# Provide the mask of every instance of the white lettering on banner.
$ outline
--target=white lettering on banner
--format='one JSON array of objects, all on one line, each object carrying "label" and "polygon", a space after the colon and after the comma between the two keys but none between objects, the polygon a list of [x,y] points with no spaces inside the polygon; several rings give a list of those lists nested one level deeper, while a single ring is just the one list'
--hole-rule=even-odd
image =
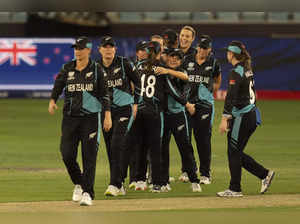
[{"label": "white lettering on banner", "polygon": [[75,92],[73,91],[80,92],[89,91],[93,91],[94,88],[92,87],[94,86],[93,83],[89,83],[91,84],[68,84],[67,88],[69,92]]},{"label": "white lettering on banner", "polygon": [[107,81],[108,87],[112,87],[121,86],[123,85],[123,81],[121,77],[120,79],[113,80],[109,80]]}]

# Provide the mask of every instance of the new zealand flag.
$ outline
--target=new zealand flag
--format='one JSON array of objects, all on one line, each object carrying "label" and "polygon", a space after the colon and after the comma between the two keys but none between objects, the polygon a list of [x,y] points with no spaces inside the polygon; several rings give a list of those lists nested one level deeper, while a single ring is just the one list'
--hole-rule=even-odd
[{"label": "new zealand flag", "polygon": [[7,38],[0,38],[0,68],[1,72],[0,79],[0,90],[48,90],[52,89],[55,77],[60,70],[63,64],[73,59],[74,54],[73,50],[70,46],[74,43],[75,40],[71,38]]}]

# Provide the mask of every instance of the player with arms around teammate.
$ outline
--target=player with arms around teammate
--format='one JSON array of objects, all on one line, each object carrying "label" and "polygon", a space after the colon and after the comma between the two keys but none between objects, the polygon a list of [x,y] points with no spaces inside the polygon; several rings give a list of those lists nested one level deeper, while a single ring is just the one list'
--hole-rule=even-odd
[{"label": "player with arms around teammate", "polygon": [[[168,191],[172,189],[169,186],[169,149],[171,134],[173,134],[181,156],[182,163],[186,165],[187,173],[190,180],[192,184],[192,188],[193,192],[201,192],[201,188],[199,184],[199,180],[197,177],[196,168],[195,170],[196,164],[192,146],[189,133],[189,126],[187,117],[185,107],[189,107],[186,96],[184,94],[184,88],[187,83],[179,79],[172,76],[166,76],[167,88],[168,93],[167,98],[167,109],[164,114],[165,119],[164,126],[164,133],[162,143],[162,168],[163,184],[162,191]],[[169,68],[180,71],[185,72],[180,66],[183,59],[183,53],[180,49],[174,48],[169,48],[166,59],[166,63]],[[177,100],[172,96],[177,94]]]},{"label": "player with arms around teammate", "polygon": [[248,155],[243,152],[250,137],[261,122],[259,110],[256,105],[256,98],[254,84],[254,76],[251,65],[251,58],[244,45],[244,44],[238,41],[232,41],[226,49],[228,62],[232,64],[234,68],[231,71],[228,78],[229,82],[227,93],[225,101],[223,114],[219,128],[221,134],[227,132],[227,141],[229,166],[231,178],[229,187],[230,188],[222,192],[218,192],[217,195],[221,197],[239,197],[243,196],[241,189],[241,175],[242,167],[246,169],[249,172],[262,180],[261,189],[260,193],[265,193],[268,189],[274,176],[275,172],[265,168]]},{"label": "player with arms around teammate", "polygon": [[[107,132],[111,127],[110,97],[103,78],[103,71],[100,65],[96,63],[89,58],[92,46],[92,44],[87,37],[81,37],[76,40],[75,44],[72,45],[76,59],[64,65],[58,75],[55,81],[50,100],[48,110],[50,114],[54,114],[55,109],[57,109],[56,101],[63,90],[65,95],[64,104],[62,126],[62,132],[60,149],[64,163],[75,187],[73,194],[73,201],[80,201],[80,205],[92,205],[92,199],[94,199],[94,182],[95,176],[96,160],[100,137],[101,118],[100,120],[101,103],[105,114],[105,118],[103,123],[103,127]],[[83,167],[83,171],[81,172],[79,165],[76,161],[79,141],[81,145]]]},{"label": "player with arms around teammate", "polygon": [[[187,108],[191,116],[191,126],[194,132],[200,163],[200,184],[211,184],[211,178],[210,168],[211,164],[211,140],[212,126],[214,114],[214,100],[213,93],[219,89],[221,82],[221,69],[219,64],[212,52],[212,39],[207,35],[200,35],[197,47],[197,55],[190,55],[185,58],[184,67],[187,71],[189,76],[190,90],[188,101],[194,106],[194,109]],[[185,167],[184,163],[182,167]]]},{"label": "player with arms around teammate", "polygon": [[[186,74],[173,70],[168,69],[161,67],[160,61],[161,48],[159,43],[155,41],[150,41],[147,48],[147,51],[149,55],[147,60],[146,60],[138,66],[139,71],[141,75],[141,79],[140,86],[135,87],[139,95],[139,101],[140,101],[137,115],[135,123],[137,130],[137,137],[140,141],[141,148],[149,149],[150,153],[152,172],[153,187],[152,192],[160,192],[162,183],[161,176],[161,139],[163,135],[163,113],[165,100],[166,78],[165,80],[167,74],[172,75],[179,78],[186,79],[188,78]],[[138,181],[145,181],[145,177],[141,173],[138,177]],[[144,157],[139,159],[146,159]]]}]

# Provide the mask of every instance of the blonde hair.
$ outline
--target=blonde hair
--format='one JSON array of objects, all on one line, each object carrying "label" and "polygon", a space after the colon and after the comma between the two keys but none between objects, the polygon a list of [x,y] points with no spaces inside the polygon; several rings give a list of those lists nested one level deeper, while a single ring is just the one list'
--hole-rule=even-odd
[{"label": "blonde hair", "polygon": [[192,37],[195,37],[196,36],[196,32],[194,28],[190,26],[186,26],[188,25],[184,26],[181,30],[181,31],[184,30],[188,30],[192,32]]}]

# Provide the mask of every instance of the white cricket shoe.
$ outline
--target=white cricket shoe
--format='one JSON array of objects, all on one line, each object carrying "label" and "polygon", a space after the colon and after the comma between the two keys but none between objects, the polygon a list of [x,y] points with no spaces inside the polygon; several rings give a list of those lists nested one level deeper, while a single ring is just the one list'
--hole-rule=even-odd
[{"label": "white cricket shoe", "polygon": [[268,173],[268,175],[262,180],[261,189],[260,193],[263,194],[267,191],[271,184],[273,178],[275,174],[275,172],[270,170]]},{"label": "white cricket shoe", "polygon": [[121,185],[123,186],[121,186],[119,195],[123,195],[122,196],[126,195],[126,190],[123,184]]},{"label": "white cricket shoe", "polygon": [[175,178],[173,177],[169,177],[169,182],[175,182]]},{"label": "white cricket shoe", "polygon": [[229,189],[226,190],[221,192],[219,192],[218,191],[217,196],[222,197],[241,197],[243,196],[242,192],[239,192],[233,191]]},{"label": "white cricket shoe", "polygon": [[109,185],[107,189],[104,194],[106,196],[119,196],[121,194],[120,189],[113,185]]},{"label": "white cricket shoe", "polygon": [[200,184],[205,184],[206,185],[211,184],[211,178],[204,176],[200,176]]},{"label": "white cricket shoe", "polygon": [[153,185],[153,187],[150,191],[153,193],[160,193],[161,191],[161,186],[159,185]]},{"label": "white cricket shoe", "polygon": [[82,198],[82,195],[83,191],[81,187],[81,185],[75,185],[73,192],[72,200],[75,202],[79,202]]},{"label": "white cricket shoe", "polygon": [[179,178],[179,181],[186,182],[184,183],[189,182],[189,178],[187,173],[185,172],[184,172],[179,176],[178,180]]},{"label": "white cricket shoe", "polygon": [[131,182],[129,185],[129,189],[135,189],[137,182],[135,181]]},{"label": "white cricket shoe", "polygon": [[163,185],[162,187],[161,185],[161,190],[160,191],[165,193],[169,191],[167,185]]},{"label": "white cricket shoe", "polygon": [[147,183],[144,181],[138,181],[135,188],[136,191],[145,191],[147,188]]},{"label": "white cricket shoe", "polygon": [[168,185],[167,183],[166,187],[168,191],[171,191],[172,189],[169,183]]},{"label": "white cricket shoe", "polygon": [[92,199],[89,194],[90,193],[85,192],[82,194],[82,198],[80,202],[80,206],[91,206],[93,204]]},{"label": "white cricket shoe", "polygon": [[192,183],[191,185],[193,193],[194,192],[202,192],[202,191],[201,187],[199,183]]}]

